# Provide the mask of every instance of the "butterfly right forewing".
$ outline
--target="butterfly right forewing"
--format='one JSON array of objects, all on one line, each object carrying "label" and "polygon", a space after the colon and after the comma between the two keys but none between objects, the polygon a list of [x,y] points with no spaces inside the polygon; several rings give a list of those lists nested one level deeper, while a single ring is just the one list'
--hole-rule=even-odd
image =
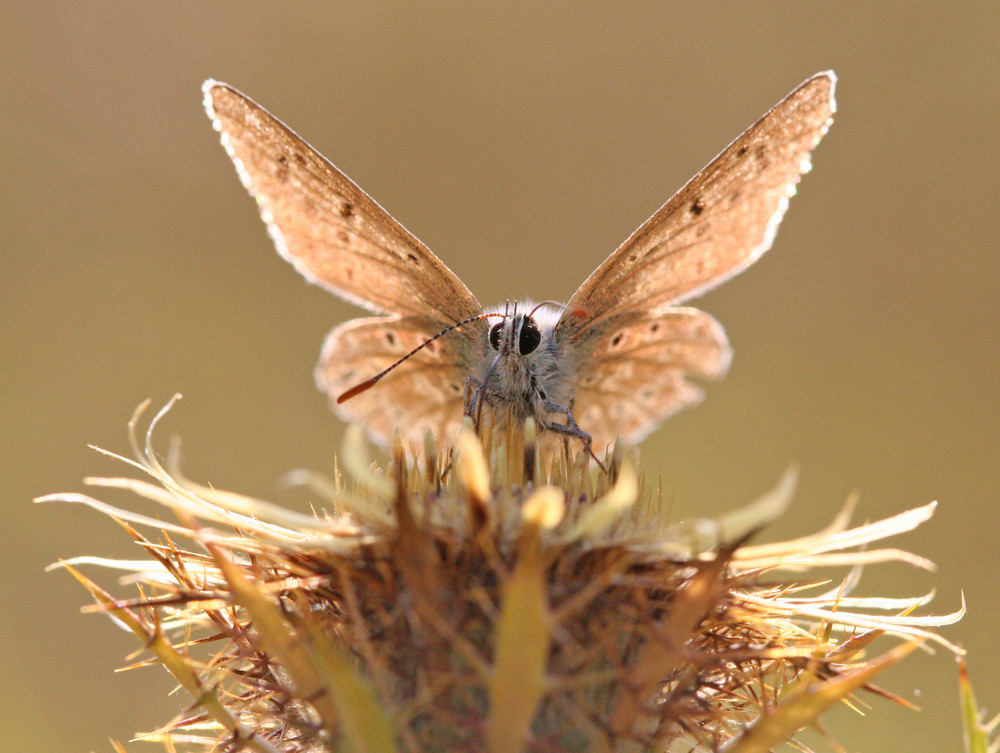
[{"label": "butterfly right forewing", "polygon": [[261,106],[228,85],[210,80],[204,84],[205,106],[247,189],[257,200],[262,215],[280,253],[310,281],[323,286],[350,301],[374,311],[426,317],[446,326],[481,312],[481,306],[464,284],[425,246],[337,168]]}]

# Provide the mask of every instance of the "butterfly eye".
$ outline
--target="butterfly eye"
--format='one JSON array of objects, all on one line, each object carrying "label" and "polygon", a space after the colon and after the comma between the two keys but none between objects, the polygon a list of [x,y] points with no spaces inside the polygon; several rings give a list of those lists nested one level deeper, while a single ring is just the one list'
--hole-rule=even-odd
[{"label": "butterfly eye", "polygon": [[518,346],[521,355],[526,355],[532,352],[537,348],[541,341],[541,333],[536,323],[529,317],[525,316],[520,330]]},{"label": "butterfly eye", "polygon": [[491,329],[489,335],[489,342],[494,350],[499,350],[503,325],[503,321],[494,325]]}]

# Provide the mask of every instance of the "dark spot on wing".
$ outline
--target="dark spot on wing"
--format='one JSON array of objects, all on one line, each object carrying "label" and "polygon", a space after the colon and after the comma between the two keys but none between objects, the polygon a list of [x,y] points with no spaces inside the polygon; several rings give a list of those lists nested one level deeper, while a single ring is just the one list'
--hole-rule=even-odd
[{"label": "dark spot on wing", "polygon": [[337,238],[339,242],[345,246],[349,245],[350,241],[350,236],[348,232],[342,229],[337,231]]},{"label": "dark spot on wing", "polygon": [[281,182],[287,182],[289,172],[288,159],[286,155],[279,153],[276,159],[277,167],[275,174],[276,179]]},{"label": "dark spot on wing", "polygon": [[612,347],[618,346],[621,342],[623,337],[621,333],[617,333],[613,338],[611,342]]},{"label": "dark spot on wing", "polygon": [[385,331],[385,338],[387,342],[390,346],[394,346],[396,343],[396,339],[394,333],[390,331]]},{"label": "dark spot on wing", "polygon": [[456,383],[452,383],[450,386],[452,390],[456,393],[458,393],[462,391],[462,389],[460,385]]},{"label": "dark spot on wing", "polygon": [[340,216],[345,220],[349,220],[353,216],[354,212],[353,205],[349,201],[345,201],[340,207]]},{"label": "dark spot on wing", "polygon": [[429,352],[435,352],[437,348],[437,343],[433,342],[428,342],[425,347],[425,349]]},{"label": "dark spot on wing", "polygon": [[412,253],[408,252],[407,257],[410,261],[412,263],[416,265],[418,265],[419,264],[419,260],[417,256]]},{"label": "dark spot on wing", "polygon": [[744,144],[739,147],[736,152],[736,157],[742,157],[746,154],[748,150],[748,146]]},{"label": "dark spot on wing", "polygon": [[768,152],[767,147],[763,144],[759,144],[755,150],[755,158],[758,163],[757,167],[758,171],[765,171],[770,165],[770,161],[768,157]]},{"label": "dark spot on wing", "polygon": [[704,211],[706,206],[703,197],[699,196],[690,206],[690,210],[693,215],[697,216],[701,215]]},{"label": "dark spot on wing", "polygon": [[307,159],[306,159],[305,155],[300,152],[296,152],[294,156],[296,161],[299,165],[304,167],[307,163]]},{"label": "dark spot on wing", "polygon": [[654,322],[649,326],[649,331],[652,333],[656,333],[659,329],[660,326],[658,322]]}]

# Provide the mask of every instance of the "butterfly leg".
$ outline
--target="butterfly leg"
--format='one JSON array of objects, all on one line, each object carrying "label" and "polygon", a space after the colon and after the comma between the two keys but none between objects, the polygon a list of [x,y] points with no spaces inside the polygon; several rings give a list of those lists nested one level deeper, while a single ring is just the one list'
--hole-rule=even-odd
[{"label": "butterfly leg", "polygon": [[504,406],[505,396],[502,392],[490,388],[473,377],[466,377],[464,404],[464,415],[472,417],[475,430],[478,435],[483,425],[483,411],[485,405],[490,408],[494,428],[499,428],[506,425],[509,415],[502,411],[498,411],[498,406]]},{"label": "butterfly leg", "polygon": [[546,428],[554,432],[578,439],[582,442],[585,450],[595,461],[602,470],[606,471],[605,466],[593,451],[591,435],[579,428],[572,414],[571,410],[552,401],[544,401],[543,405],[549,412],[561,413],[565,415],[567,420],[567,424],[555,423],[547,423]]},{"label": "butterfly leg", "polygon": [[465,380],[463,400],[463,415],[468,416],[472,416],[478,403],[483,386],[481,382],[471,376],[467,376]]},{"label": "butterfly leg", "polygon": [[463,401],[464,407],[463,415],[472,417],[475,430],[478,434],[480,428],[482,415],[482,404],[484,401],[484,393],[485,385],[478,380],[471,376],[466,376],[465,389]]}]

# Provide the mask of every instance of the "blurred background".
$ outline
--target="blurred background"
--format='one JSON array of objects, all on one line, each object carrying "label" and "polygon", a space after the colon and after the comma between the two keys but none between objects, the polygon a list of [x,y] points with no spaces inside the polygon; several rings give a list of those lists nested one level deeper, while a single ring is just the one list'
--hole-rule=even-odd
[{"label": "blurred background", "polygon": [[[725,145],[807,76],[832,67],[839,76],[837,122],[820,147],[771,251],[752,269],[696,302],[724,323],[736,351],[732,371],[700,407],[671,420],[641,446],[647,471],[660,474],[679,517],[718,514],[769,490],[789,463],[799,463],[802,478],[794,507],[762,540],[804,535],[826,524],[852,490],[861,492],[860,520],[882,518],[935,499],[941,504],[929,525],[890,543],[936,560],[936,575],[901,566],[869,569],[859,591],[902,597],[938,589],[929,612],[951,613],[966,597],[970,614],[943,634],[966,647],[981,702],[1000,710],[997,569],[1000,486],[999,134],[999,6],[993,1],[950,4],[633,4],[509,3],[492,10],[466,3],[160,4],[47,2],[6,4],[0,12],[0,208],[4,265],[0,274],[1,515],[3,684],[0,689],[5,750],[110,751],[108,740],[155,728],[189,703],[159,668],[113,674],[137,645],[105,618],[78,613],[88,596],[64,573],[42,574],[47,563],[78,554],[136,557],[135,547],[110,520],[79,506],[30,504],[41,493],[81,490],[84,476],[124,474],[125,467],[86,448],[88,443],[127,454],[126,423],[139,401],[185,395],[161,426],[159,448],[180,435],[186,474],[200,481],[295,506],[307,501],[281,486],[281,474],[298,467],[330,472],[343,428],[314,387],[311,373],[326,331],[361,312],[308,284],[278,257],[202,109],[200,83],[211,76],[239,87],[292,126],[433,249],[487,306],[511,297],[566,299],[609,252]],[[961,744],[954,660],[941,652],[918,655],[879,679],[882,685],[924,708],[919,714],[871,697],[867,718],[841,708],[827,722],[849,751],[957,750]],[[114,574],[90,572],[113,587]]]}]

